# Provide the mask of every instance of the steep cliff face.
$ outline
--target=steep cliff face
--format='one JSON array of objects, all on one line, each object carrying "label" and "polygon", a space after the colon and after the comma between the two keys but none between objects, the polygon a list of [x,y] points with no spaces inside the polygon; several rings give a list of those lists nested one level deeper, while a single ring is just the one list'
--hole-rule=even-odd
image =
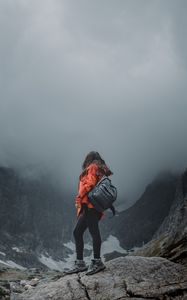
[{"label": "steep cliff face", "polygon": [[160,256],[168,258],[173,261],[182,263],[187,265],[187,169],[181,176],[178,181],[174,200],[171,206],[168,216],[164,220],[159,228],[153,236],[152,240],[143,247],[134,253],[138,255],[151,256]]},{"label": "steep cliff face", "polygon": [[164,173],[158,176],[151,184],[149,184],[140,198],[136,203],[126,210],[119,213],[117,217],[107,220],[103,226],[104,227],[102,231],[103,235],[109,231],[115,236],[119,239],[120,243],[124,248],[129,249],[136,246],[142,246],[142,244],[148,242],[159,227],[164,219],[168,214],[174,199],[176,187],[176,184],[178,176],[173,175],[168,173]]}]

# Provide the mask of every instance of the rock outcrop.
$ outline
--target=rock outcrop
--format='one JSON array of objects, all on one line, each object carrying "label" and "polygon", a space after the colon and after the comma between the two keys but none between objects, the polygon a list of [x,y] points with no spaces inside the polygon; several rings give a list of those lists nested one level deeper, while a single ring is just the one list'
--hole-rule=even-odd
[{"label": "rock outcrop", "polygon": [[187,266],[187,171],[185,171],[178,181],[174,200],[170,209],[168,216],[164,220],[160,227],[153,236],[152,240],[136,251],[133,255],[152,256],[159,256],[167,258],[175,262],[179,262]]},{"label": "rock outcrop", "polygon": [[[142,299],[187,299],[187,275],[186,268],[180,264],[174,263],[166,259],[157,257],[126,256],[114,259],[106,263],[107,268],[103,271],[90,276],[86,276],[85,272],[71,275],[64,275],[62,274],[48,280],[45,278],[41,279],[36,286],[32,286],[22,293],[17,293],[12,291],[10,299],[13,300],[48,300],[46,299],[57,300],[109,300]],[[10,286],[14,286],[12,282]]]}]

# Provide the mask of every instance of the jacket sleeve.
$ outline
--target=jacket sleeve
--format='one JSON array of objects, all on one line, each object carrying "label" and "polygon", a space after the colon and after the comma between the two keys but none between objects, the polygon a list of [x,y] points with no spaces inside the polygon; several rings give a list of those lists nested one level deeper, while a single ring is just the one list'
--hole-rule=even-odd
[{"label": "jacket sleeve", "polygon": [[85,175],[84,183],[83,187],[79,193],[79,197],[83,198],[85,194],[89,192],[96,184],[98,180],[98,174],[97,176],[98,166],[95,164],[90,164],[90,167],[89,165],[87,175]]},{"label": "jacket sleeve", "polygon": [[[75,203],[76,205],[80,205],[81,203],[81,199],[79,193],[78,193],[75,198]],[[78,186],[78,192],[80,188],[79,189],[80,184],[80,180]]]}]

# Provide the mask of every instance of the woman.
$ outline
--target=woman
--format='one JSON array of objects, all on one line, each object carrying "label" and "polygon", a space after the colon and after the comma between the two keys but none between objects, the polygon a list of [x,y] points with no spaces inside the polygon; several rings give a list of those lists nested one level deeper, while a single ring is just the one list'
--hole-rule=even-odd
[{"label": "woman", "polygon": [[[77,216],[77,222],[73,232],[76,248],[76,256],[75,265],[73,269],[68,272],[70,273],[79,272],[88,270],[85,274],[89,275],[93,274],[102,270],[105,268],[100,256],[101,244],[101,239],[100,232],[98,224],[100,220],[104,217],[104,213],[98,212],[94,207],[89,201],[87,194],[97,183],[104,175],[109,176],[113,174],[104,161],[98,152],[90,151],[86,156],[82,165],[82,172],[79,177],[78,193],[75,199],[76,212]],[[84,231],[88,228],[92,238],[93,244],[93,256],[94,256],[88,269],[83,258],[84,243],[83,238]]]}]

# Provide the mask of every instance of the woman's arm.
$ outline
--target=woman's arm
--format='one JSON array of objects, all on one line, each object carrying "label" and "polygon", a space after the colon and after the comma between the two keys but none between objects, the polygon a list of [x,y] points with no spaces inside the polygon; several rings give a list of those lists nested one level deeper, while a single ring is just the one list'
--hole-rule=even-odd
[{"label": "woman's arm", "polygon": [[83,196],[88,193],[96,184],[98,180],[98,174],[97,176],[98,168],[97,164],[93,163],[92,165],[91,163],[87,170],[87,174],[85,175],[84,182],[82,186],[81,191],[80,189],[77,197],[76,198],[78,202],[79,197],[81,198],[85,197]]}]

